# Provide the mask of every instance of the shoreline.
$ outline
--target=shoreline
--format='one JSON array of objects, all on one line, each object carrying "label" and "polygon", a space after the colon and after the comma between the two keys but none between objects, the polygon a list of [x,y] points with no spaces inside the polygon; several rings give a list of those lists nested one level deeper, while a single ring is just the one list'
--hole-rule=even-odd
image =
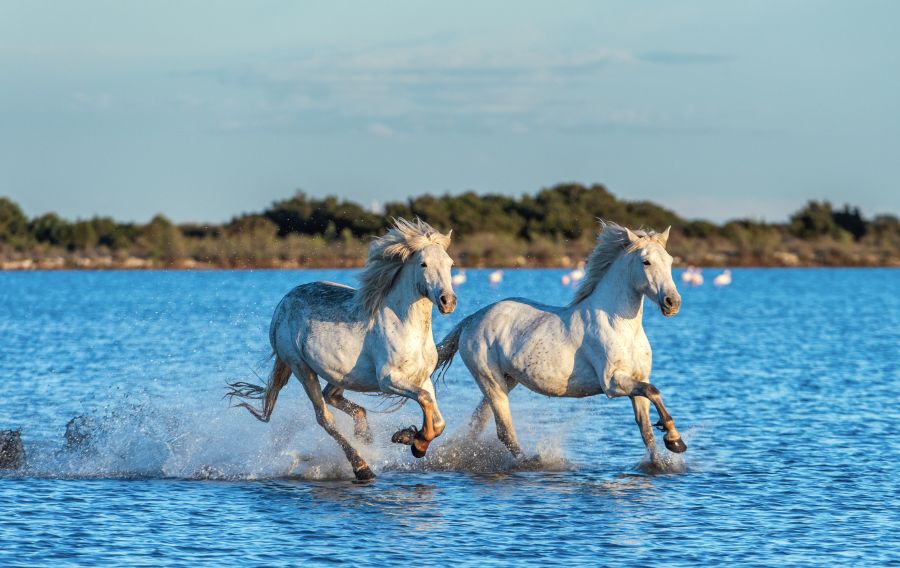
[{"label": "shoreline", "polygon": [[[95,265],[86,263],[71,265],[49,265],[39,262],[24,263],[20,261],[0,262],[0,273],[25,272],[210,272],[272,271],[287,270],[301,271],[306,270],[360,270],[364,263],[328,263],[304,264],[288,262],[257,264],[242,264],[227,266],[211,263],[191,262],[159,263],[151,261],[137,265],[133,263],[106,263]],[[867,268],[873,269],[884,268],[900,268],[900,262],[892,263],[866,263],[794,264],[766,263],[698,264],[676,263],[672,268],[680,270],[690,267],[712,270],[719,269],[781,269],[785,268],[794,269]],[[459,265],[455,268],[466,270],[514,270],[518,269],[573,270],[577,264],[515,263],[500,263],[498,264]]]}]

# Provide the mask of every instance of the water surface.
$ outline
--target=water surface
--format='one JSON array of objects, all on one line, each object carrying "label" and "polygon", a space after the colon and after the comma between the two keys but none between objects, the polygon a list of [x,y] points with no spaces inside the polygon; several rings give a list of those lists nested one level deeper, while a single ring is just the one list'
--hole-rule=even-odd
[{"label": "water surface", "polygon": [[[264,425],[221,399],[226,380],[254,380],[267,372],[267,329],[272,309],[286,291],[300,282],[324,279],[354,284],[354,271],[0,273],[0,428],[21,427],[29,456],[25,471],[0,476],[0,565],[177,564],[293,565],[314,563],[478,565],[525,564],[880,564],[900,562],[900,484],[897,480],[900,367],[900,271],[887,269],[736,269],[732,287],[683,289],[683,312],[669,320],[648,308],[645,324],[654,350],[653,376],[690,447],[683,457],[669,456],[669,474],[645,473],[642,443],[627,400],[543,398],[518,387],[511,396],[513,417],[525,452],[538,457],[536,467],[517,468],[490,430],[480,442],[464,439],[464,425],[478,400],[478,390],[460,362],[452,366],[437,396],[450,427],[423,462],[389,442],[390,432],[421,419],[412,404],[394,413],[369,412],[377,443],[363,451],[379,478],[372,484],[357,484],[336,444],[316,425],[307,399],[295,381],[282,392],[274,418]],[[501,285],[491,288],[485,271],[469,270],[456,314],[434,318],[438,338],[465,314],[505,296],[526,296],[563,304],[572,296],[556,270],[508,270]],[[95,424],[96,437],[83,452],[65,452],[63,435],[67,421],[82,414]],[[379,399],[350,395],[369,409],[379,409]],[[351,433],[350,421],[336,412],[341,427]]]}]

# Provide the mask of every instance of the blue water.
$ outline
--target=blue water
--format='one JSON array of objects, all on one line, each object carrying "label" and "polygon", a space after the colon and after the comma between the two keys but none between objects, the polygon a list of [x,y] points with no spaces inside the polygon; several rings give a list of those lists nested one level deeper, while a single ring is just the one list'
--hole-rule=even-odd
[{"label": "blue water", "polygon": [[[667,474],[645,473],[643,448],[628,400],[542,398],[519,387],[511,395],[513,415],[525,452],[538,457],[536,468],[517,468],[490,429],[480,441],[464,439],[465,423],[478,398],[477,388],[457,361],[437,397],[450,427],[422,462],[388,440],[394,429],[421,421],[412,404],[394,413],[369,412],[377,442],[362,450],[379,477],[371,484],[356,484],[340,450],[314,422],[309,403],[295,381],[283,391],[272,422],[264,425],[222,399],[226,380],[251,380],[267,371],[267,330],[271,311],[284,293],[299,282],[326,279],[353,284],[353,271],[0,273],[0,428],[21,428],[28,455],[25,471],[0,474],[0,565],[309,565],[314,563],[475,565],[618,564],[647,566],[692,564],[875,565],[900,562],[899,389],[900,385],[900,271],[869,269],[736,270],[732,287],[683,288],[683,312],[670,320],[649,309],[644,323],[654,349],[653,377],[690,448],[682,457],[669,455]],[[563,304],[571,296],[555,270],[506,271],[502,284],[491,289],[485,271],[469,270],[456,314],[434,318],[439,338],[458,320],[482,305],[513,294]],[[63,450],[65,423],[78,414],[90,417],[96,435],[84,451]],[[373,410],[381,399],[351,396]],[[351,423],[338,412],[340,427],[351,433]]]}]

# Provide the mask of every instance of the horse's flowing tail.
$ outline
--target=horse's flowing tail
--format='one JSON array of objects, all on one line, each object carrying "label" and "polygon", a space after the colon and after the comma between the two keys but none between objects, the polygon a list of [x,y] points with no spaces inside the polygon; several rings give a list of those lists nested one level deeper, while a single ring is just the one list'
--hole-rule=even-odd
[{"label": "horse's flowing tail", "polygon": [[[245,401],[234,405],[245,408],[257,419],[264,422],[268,422],[274,409],[280,390],[287,384],[292,372],[289,366],[273,353],[274,363],[266,387],[246,382],[229,383],[230,390],[224,395],[232,399],[236,397]],[[260,412],[246,400],[259,400],[263,399],[263,406]]]},{"label": "horse's flowing tail", "polygon": [[443,340],[436,346],[438,354],[438,360],[432,375],[436,380],[443,379],[446,372],[452,363],[453,359],[459,348],[459,340],[462,332],[473,316],[471,315],[459,322]]}]

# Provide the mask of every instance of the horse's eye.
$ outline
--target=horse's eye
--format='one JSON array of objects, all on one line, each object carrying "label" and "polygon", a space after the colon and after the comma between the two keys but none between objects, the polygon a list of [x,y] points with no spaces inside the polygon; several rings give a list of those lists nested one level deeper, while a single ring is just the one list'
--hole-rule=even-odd
[{"label": "horse's eye", "polygon": [[643,260],[643,264],[646,266],[650,266],[651,264],[652,263],[648,260]]},{"label": "horse's eye", "polygon": [[422,262],[421,265],[422,268],[427,267],[427,263],[426,262]]}]

